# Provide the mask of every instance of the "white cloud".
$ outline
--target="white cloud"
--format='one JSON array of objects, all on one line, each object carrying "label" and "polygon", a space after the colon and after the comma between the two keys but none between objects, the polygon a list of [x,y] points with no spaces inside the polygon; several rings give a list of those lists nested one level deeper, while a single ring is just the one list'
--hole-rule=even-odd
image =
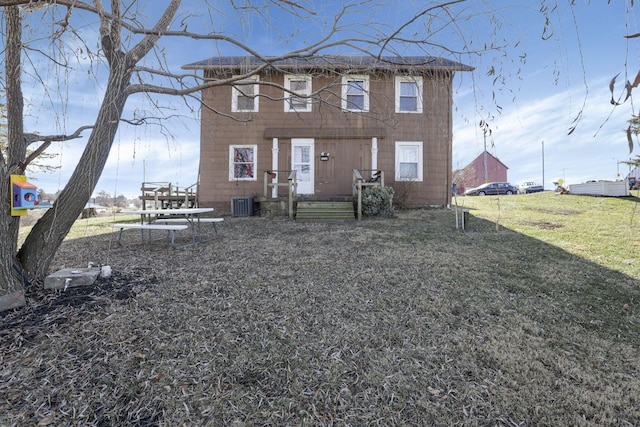
[{"label": "white cloud", "polygon": [[[589,179],[615,179],[618,168],[617,162],[629,158],[626,136],[623,131],[630,113],[629,107],[623,106],[613,110],[609,100],[608,79],[598,79],[589,84],[590,89],[584,108],[582,104],[587,89],[580,86],[571,90],[558,91],[550,95],[537,98],[521,99],[515,104],[503,108],[503,113],[490,122],[492,133],[487,139],[487,149],[509,167],[508,178],[513,183],[529,180],[542,181],[542,140],[544,144],[545,184],[547,188],[553,188],[552,182],[562,177],[569,183],[582,182]],[[482,130],[478,126],[479,118],[465,122],[454,117],[454,169],[463,167],[481,153],[484,146]],[[581,111],[581,116],[572,135],[568,134],[573,122]],[[458,98],[454,96],[459,107],[469,96]],[[626,171],[626,167],[620,167],[621,173]],[[474,117],[473,111],[468,115]]]}]

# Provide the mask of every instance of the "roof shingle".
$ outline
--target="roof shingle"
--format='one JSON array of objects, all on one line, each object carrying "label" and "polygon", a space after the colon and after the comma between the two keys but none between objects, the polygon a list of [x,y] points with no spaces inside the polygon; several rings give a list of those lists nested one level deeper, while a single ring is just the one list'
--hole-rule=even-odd
[{"label": "roof shingle", "polygon": [[342,70],[346,69],[353,70],[378,69],[408,70],[412,69],[429,70],[472,71],[473,67],[454,61],[438,57],[424,56],[385,56],[381,57],[365,56],[353,56],[323,55],[305,58],[269,59],[273,57],[260,58],[253,56],[219,56],[213,57],[193,63],[185,65],[181,68],[194,70],[205,69],[222,69],[226,70],[241,69],[245,70],[262,66],[266,64],[277,69],[289,70],[294,69],[298,70],[309,69]]}]

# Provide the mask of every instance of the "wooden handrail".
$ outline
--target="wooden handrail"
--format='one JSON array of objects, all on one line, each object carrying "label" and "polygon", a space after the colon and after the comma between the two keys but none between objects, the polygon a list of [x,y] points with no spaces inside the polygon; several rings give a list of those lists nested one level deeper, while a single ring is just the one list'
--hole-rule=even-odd
[{"label": "wooden handrail", "polygon": [[353,195],[357,197],[357,219],[362,220],[362,191],[363,187],[372,186],[379,186],[384,187],[384,171],[380,169],[366,169],[361,171],[367,172],[371,172],[371,177],[369,181],[365,181],[360,170],[358,169],[353,169],[353,186],[352,190],[354,194]]},{"label": "wooden handrail", "polygon": [[353,178],[355,186],[354,185],[353,191],[355,191],[357,196],[357,220],[362,220],[362,183],[363,179],[361,174],[358,169],[353,169],[354,178]]},{"label": "wooden handrail", "polygon": [[[155,208],[159,208],[161,205],[161,198],[165,200],[170,197],[173,200],[184,197],[185,207],[189,204],[190,199],[193,198],[197,206],[197,191],[199,183],[195,183],[182,189],[176,186],[174,187],[171,182],[143,182],[141,188],[142,193],[141,197],[143,209],[146,209],[146,200],[152,200]],[[193,187],[197,187],[194,192]],[[169,205],[169,209],[173,206]]]},{"label": "wooden handrail", "polygon": [[289,219],[294,220],[294,199],[297,193],[297,170],[292,170],[288,176],[289,190]]},{"label": "wooden handrail", "polygon": [[[287,186],[290,184],[287,181],[282,183],[278,182],[279,175],[288,173],[289,177],[293,171],[289,170],[265,170],[263,173],[263,194],[265,198],[269,198],[269,188]],[[271,182],[269,182],[269,176],[271,173],[275,173],[277,177],[273,178]],[[287,178],[288,180],[291,178]]]},{"label": "wooden handrail", "polygon": [[[263,173],[263,193],[265,199],[269,199],[269,188],[284,186],[288,187],[288,213],[290,219],[294,219],[294,203],[297,193],[297,175],[296,170],[265,170]],[[280,174],[287,174],[287,182],[280,183],[278,180]],[[272,178],[272,182],[269,182],[269,176],[275,172],[276,176]]]}]

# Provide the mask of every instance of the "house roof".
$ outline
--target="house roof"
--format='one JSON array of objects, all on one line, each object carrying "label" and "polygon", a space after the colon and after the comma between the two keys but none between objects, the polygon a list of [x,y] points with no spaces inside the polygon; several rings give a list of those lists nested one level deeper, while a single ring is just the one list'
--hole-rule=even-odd
[{"label": "house roof", "polygon": [[183,69],[201,70],[199,69],[220,70],[249,69],[263,66],[267,64],[274,68],[286,70],[321,69],[344,70],[368,70],[372,69],[387,70],[437,70],[460,71],[473,71],[474,67],[439,57],[423,56],[385,56],[381,57],[367,56],[354,56],[323,55],[304,58],[295,58],[277,59],[273,57],[239,56],[217,56],[182,66]]},{"label": "house roof", "polygon": [[484,152],[486,151],[488,155],[498,163],[499,163],[506,169],[510,169],[505,164],[496,157],[486,150],[481,153],[468,164],[465,168],[471,166],[471,165],[482,157],[483,157]]}]

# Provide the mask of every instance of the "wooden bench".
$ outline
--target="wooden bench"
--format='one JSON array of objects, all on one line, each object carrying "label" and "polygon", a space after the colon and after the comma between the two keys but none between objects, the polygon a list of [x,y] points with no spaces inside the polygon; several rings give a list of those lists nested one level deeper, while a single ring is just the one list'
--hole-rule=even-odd
[{"label": "wooden bench", "polygon": [[178,224],[193,223],[197,224],[202,223],[211,223],[214,225],[214,229],[217,234],[217,223],[220,223],[224,221],[224,218],[213,218],[209,217],[207,218],[196,218],[189,220],[186,218],[164,218],[156,219],[154,223],[161,224],[159,223],[166,224]]},{"label": "wooden bench", "polygon": [[188,228],[188,225],[184,225],[176,224],[172,225],[166,224],[165,225],[159,224],[145,224],[123,223],[118,224],[112,224],[111,227],[114,228],[119,228],[120,232],[117,240],[119,245],[121,246],[121,237],[124,229],[138,229],[142,230],[142,239],[144,242],[144,230],[161,230],[169,232],[171,236],[171,244],[173,248],[176,248],[175,243],[175,231],[184,230]]}]

